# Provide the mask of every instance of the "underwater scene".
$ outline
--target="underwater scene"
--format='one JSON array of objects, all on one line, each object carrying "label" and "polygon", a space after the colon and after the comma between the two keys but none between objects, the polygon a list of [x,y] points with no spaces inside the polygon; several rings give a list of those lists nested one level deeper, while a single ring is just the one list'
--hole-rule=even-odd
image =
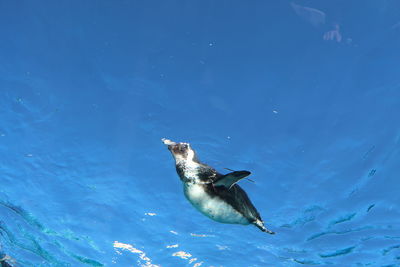
[{"label": "underwater scene", "polygon": [[400,267],[400,2],[396,0],[358,0],[204,1],[106,0],[87,1],[65,0],[1,0],[0,5],[0,267],[95,266],[210,267],[349,266]]}]

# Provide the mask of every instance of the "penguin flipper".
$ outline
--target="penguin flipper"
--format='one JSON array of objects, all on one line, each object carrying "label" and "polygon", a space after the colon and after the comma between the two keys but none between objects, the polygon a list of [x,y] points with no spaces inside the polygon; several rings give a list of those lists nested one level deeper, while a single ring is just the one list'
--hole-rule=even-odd
[{"label": "penguin flipper", "polygon": [[250,175],[252,173],[248,171],[234,171],[232,172],[227,174],[220,177],[213,183],[215,187],[216,186],[223,186],[229,189],[235,184],[242,179]]}]

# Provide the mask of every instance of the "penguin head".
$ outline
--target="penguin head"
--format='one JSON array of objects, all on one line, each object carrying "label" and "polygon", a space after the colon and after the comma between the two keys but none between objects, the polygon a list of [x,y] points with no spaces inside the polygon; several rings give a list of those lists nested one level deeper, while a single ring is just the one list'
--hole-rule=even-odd
[{"label": "penguin head", "polygon": [[189,143],[183,143],[185,142],[177,143],[167,139],[162,139],[163,143],[167,146],[174,158],[176,162],[176,163],[181,162],[188,162],[197,161],[196,153],[195,152],[191,147]]}]

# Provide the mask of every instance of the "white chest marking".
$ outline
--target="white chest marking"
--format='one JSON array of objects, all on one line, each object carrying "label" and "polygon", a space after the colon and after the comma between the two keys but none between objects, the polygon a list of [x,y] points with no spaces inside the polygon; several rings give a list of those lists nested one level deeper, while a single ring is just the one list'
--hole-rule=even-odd
[{"label": "white chest marking", "polygon": [[195,162],[191,160],[179,160],[181,159],[177,160],[177,164],[181,164],[182,168],[183,168],[184,176],[187,182],[188,181],[193,181],[191,182],[201,183],[201,182],[198,178],[198,174],[200,166],[200,164]]},{"label": "white chest marking", "polygon": [[238,212],[230,205],[216,196],[214,197],[211,196],[204,191],[202,185],[191,183],[184,183],[184,192],[186,197],[193,206],[202,213],[208,217],[214,220],[222,223],[241,224],[247,225],[249,223],[248,219],[247,219]]}]

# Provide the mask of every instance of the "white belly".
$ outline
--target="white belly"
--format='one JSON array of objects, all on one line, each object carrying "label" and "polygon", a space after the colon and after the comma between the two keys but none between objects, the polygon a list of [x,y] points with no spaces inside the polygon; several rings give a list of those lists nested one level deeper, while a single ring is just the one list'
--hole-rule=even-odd
[{"label": "white belly", "polygon": [[184,191],[186,198],[190,201],[192,205],[202,213],[208,217],[216,221],[223,223],[238,224],[242,224],[246,225],[250,222],[238,212],[230,205],[218,197],[212,197],[206,193],[201,185],[190,183],[184,183]]}]

